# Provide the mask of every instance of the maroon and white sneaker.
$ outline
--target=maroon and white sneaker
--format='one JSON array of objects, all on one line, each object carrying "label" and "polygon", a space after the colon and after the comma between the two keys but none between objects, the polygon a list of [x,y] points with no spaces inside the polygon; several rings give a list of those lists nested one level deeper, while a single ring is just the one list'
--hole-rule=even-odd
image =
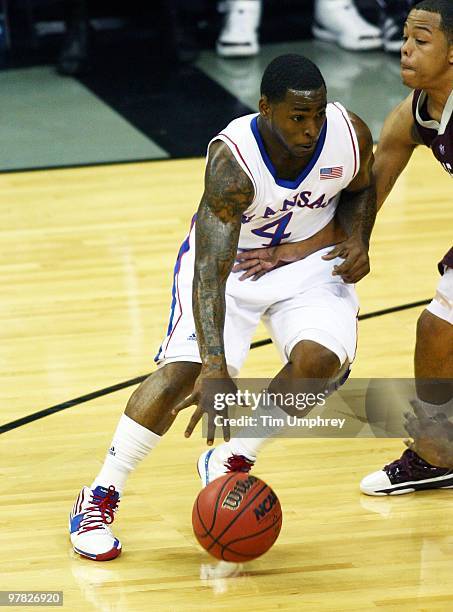
[{"label": "maroon and white sneaker", "polygon": [[69,517],[69,526],[70,538],[75,552],[84,557],[97,561],[105,561],[113,559],[120,555],[122,550],[120,541],[113,535],[109,525],[113,522],[119,501],[119,494],[113,485],[108,488],[98,486],[92,490],[86,486],[82,488],[75,502]]},{"label": "maroon and white sneaker", "polygon": [[397,495],[430,489],[453,488],[453,470],[431,465],[410,449],[406,449],[400,458],[387,465],[381,470],[372,473],[363,478],[360,484],[360,490],[367,495],[379,496],[388,495]]},{"label": "maroon and white sneaker", "polygon": [[239,472],[248,473],[254,464],[254,461],[242,455],[230,455],[225,453],[224,444],[214,449],[210,449],[206,451],[199,457],[197,465],[198,472],[202,482],[202,486],[204,487],[215,479],[229,472]]}]

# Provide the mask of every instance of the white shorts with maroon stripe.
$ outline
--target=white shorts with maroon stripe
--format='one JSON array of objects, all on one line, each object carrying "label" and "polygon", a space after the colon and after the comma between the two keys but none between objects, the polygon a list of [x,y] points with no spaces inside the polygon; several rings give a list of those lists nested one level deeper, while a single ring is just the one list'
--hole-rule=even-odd
[{"label": "white shorts with maroon stripe", "polygon": [[438,284],[435,297],[427,307],[428,311],[451,324],[453,324],[453,269],[445,266],[443,275]]},{"label": "white shorts with maroon stripe", "polygon": [[[354,286],[343,282],[340,277],[332,276],[332,268],[344,260],[325,261],[320,258],[333,248],[329,247],[315,253],[301,261],[271,271],[257,281],[239,281],[240,274],[231,274],[227,282],[226,293],[226,312],[224,332],[225,354],[230,373],[234,376],[238,374],[247,356],[253,335],[261,318],[264,322],[280,354],[283,363],[287,362],[294,346],[302,340],[311,340],[327,348],[337,355],[342,365],[347,359],[352,362],[356,352],[358,302]],[[166,336],[155,359],[160,366],[177,361],[201,362],[196,336],[192,307],[192,287],[194,264],[195,229],[193,223],[190,234],[181,247],[175,268],[170,320]]]}]

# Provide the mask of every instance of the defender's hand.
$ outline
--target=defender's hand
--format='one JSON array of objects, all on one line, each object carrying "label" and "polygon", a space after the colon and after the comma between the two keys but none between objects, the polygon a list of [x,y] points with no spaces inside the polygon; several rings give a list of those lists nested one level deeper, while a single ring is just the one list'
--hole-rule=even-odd
[{"label": "defender's hand", "polygon": [[190,396],[185,399],[172,409],[172,413],[176,414],[188,407],[194,405],[197,407],[188,424],[184,434],[186,438],[190,437],[197,424],[201,419],[205,412],[208,416],[207,443],[209,446],[213,444],[216,426],[215,421],[215,417],[222,416],[223,439],[227,442],[230,438],[230,430],[228,422],[224,420],[228,418],[228,409],[226,405],[221,409],[216,409],[216,395],[223,394],[223,398],[227,393],[237,393],[237,387],[227,372],[213,371],[215,372],[205,371],[202,370],[195,382],[193,390]]},{"label": "defender's hand", "polygon": [[239,253],[236,258],[237,263],[232,267],[232,273],[245,272],[238,279],[242,281],[253,276],[253,280],[257,280],[267,272],[275,268],[278,262],[277,251],[278,247],[268,247],[270,248],[256,249]]},{"label": "defender's hand", "polygon": [[299,251],[301,247],[296,243],[289,243],[271,247],[259,249],[255,249],[238,253],[236,257],[237,262],[232,269],[233,272],[239,272],[244,271],[239,280],[244,280],[251,277],[256,281],[269,271],[296,261],[301,258]]},{"label": "defender's hand", "polygon": [[332,274],[341,276],[344,282],[349,283],[356,283],[370,272],[370,265],[368,253],[368,246],[363,243],[359,238],[353,236],[337,245],[327,254],[321,258],[325,260],[332,260],[339,257],[345,260],[342,264],[334,266],[334,270]]}]

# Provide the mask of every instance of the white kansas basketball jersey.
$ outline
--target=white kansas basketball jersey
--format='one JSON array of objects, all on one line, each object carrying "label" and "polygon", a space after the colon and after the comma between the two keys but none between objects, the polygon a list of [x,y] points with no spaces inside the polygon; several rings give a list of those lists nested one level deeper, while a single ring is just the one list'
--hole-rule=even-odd
[{"label": "white kansas basketball jersey", "polygon": [[357,173],[360,165],[359,149],[355,131],[344,107],[336,102],[327,104],[326,119],[313,155],[306,167],[295,180],[284,180],[279,178],[266,150],[257,125],[258,114],[246,115],[233,121],[210,142],[221,140],[227,144],[240,166],[253,182],[255,192],[253,202],[243,214],[238,249],[250,249],[276,245],[283,242],[293,242],[305,239],[320,231],[334,216],[341,192],[350,183]]}]

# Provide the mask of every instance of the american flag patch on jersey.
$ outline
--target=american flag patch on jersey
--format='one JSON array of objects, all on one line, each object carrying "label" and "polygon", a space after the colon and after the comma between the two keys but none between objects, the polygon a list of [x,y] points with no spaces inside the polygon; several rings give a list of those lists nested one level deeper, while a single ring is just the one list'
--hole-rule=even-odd
[{"label": "american flag patch on jersey", "polygon": [[320,169],[320,179],[323,180],[341,178],[343,175],[343,166],[336,166],[332,167],[325,167]]}]

